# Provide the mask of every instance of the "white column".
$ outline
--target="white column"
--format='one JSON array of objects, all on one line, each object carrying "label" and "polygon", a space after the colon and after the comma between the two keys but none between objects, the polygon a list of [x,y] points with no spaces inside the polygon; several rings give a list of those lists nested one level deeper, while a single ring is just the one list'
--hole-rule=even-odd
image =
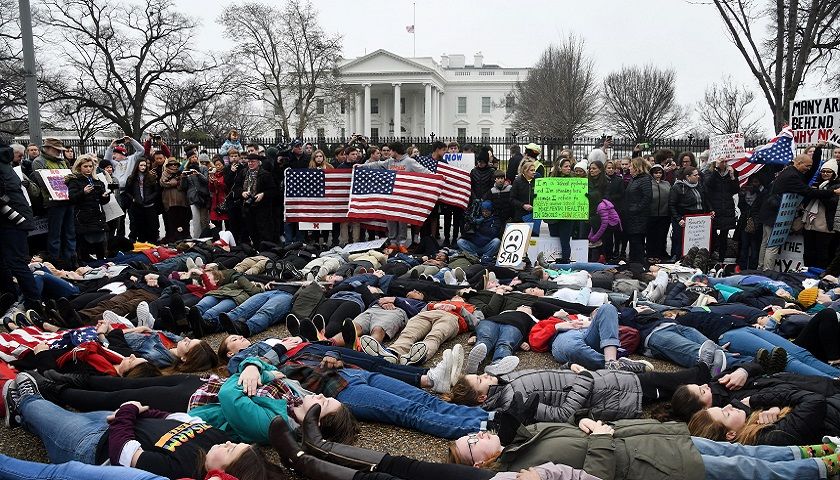
[{"label": "white column", "polygon": [[445,108],[444,95],[444,91],[439,90],[437,99],[438,103],[438,108],[437,112],[438,118],[437,122],[439,131],[441,135],[446,135],[453,134],[456,132],[451,132],[446,129],[450,127],[445,124],[445,118],[444,114]]},{"label": "white column", "polygon": [[353,130],[348,132],[348,134],[359,133],[363,131],[362,125],[363,105],[362,97],[360,93],[356,92],[354,95],[354,121]]},{"label": "white column", "polygon": [[394,120],[394,137],[398,139],[402,136],[401,129],[401,83],[393,83],[394,99],[394,112],[393,116]]},{"label": "white column", "polygon": [[364,105],[363,116],[364,136],[370,137],[371,133],[371,112],[370,114],[371,106],[371,84],[364,84]]},{"label": "white column", "polygon": [[428,136],[432,131],[432,87],[430,83],[425,83],[424,86],[425,93],[424,102],[424,108],[425,106],[424,114],[423,135]]},{"label": "white column", "polygon": [[349,137],[353,131],[353,105],[351,100],[351,96],[346,98],[341,101],[344,103],[345,113],[344,124],[345,132],[345,136]]},{"label": "white column", "polygon": [[411,132],[412,136],[423,136],[424,127],[422,125],[422,117],[420,113],[423,109],[424,105],[424,101],[417,93],[413,97],[412,115],[413,121],[412,130]]},{"label": "white column", "polygon": [[431,113],[430,126],[431,132],[435,133],[436,136],[440,136],[439,130],[437,125],[438,113],[439,106],[438,101],[437,88],[434,86],[432,86],[431,91]]}]

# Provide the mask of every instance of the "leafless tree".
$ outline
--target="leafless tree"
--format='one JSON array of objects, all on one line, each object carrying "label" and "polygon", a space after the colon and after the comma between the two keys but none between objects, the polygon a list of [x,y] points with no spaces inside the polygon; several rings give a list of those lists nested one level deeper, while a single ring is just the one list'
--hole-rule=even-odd
[{"label": "leafless tree", "polygon": [[204,133],[208,140],[220,142],[225,138],[230,129],[234,128],[238,130],[242,138],[250,139],[263,134],[272,127],[272,120],[262,111],[263,101],[245,96],[233,93],[215,98],[213,101],[207,102],[196,108],[191,116],[193,128]]},{"label": "leafless tree", "polygon": [[165,109],[152,112],[148,107],[166,93],[166,87],[172,79],[182,79],[206,74],[214,65],[192,47],[195,22],[175,9],[172,0],[142,0],[141,4],[108,0],[44,0],[44,7],[41,12],[46,36],[57,48],[57,61],[50,74],[54,76],[62,76],[71,71],[75,82],[50,84],[64,86],[60,89],[50,88],[47,94],[49,98],[74,100],[84,107],[94,108],[129,135],[136,138],[148,127],[159,123],[217,95],[219,91],[210,89],[174,110]]},{"label": "leafless tree", "polygon": [[820,68],[825,76],[828,67],[840,52],[840,2],[832,0],[713,0],[732,40],[738,48],[760,87],[774,118],[775,126],[778,130],[788,120],[789,106],[809,72]]},{"label": "leafless tree", "polygon": [[669,136],[678,132],[685,123],[685,111],[676,101],[675,88],[676,73],[673,69],[662,70],[653,65],[647,65],[643,67],[635,66],[625,67],[608,75],[605,79],[603,97],[605,105],[604,115],[609,127],[622,136],[633,139],[638,142]]},{"label": "leafless tree", "polygon": [[598,85],[594,70],[594,63],[584,50],[584,41],[570,35],[562,44],[549,46],[543,53],[524,81],[517,83],[514,92],[514,115],[512,126],[518,131],[531,135],[562,138],[569,143],[576,138],[596,129],[601,104]]},{"label": "leafless tree", "polygon": [[48,118],[52,124],[64,128],[72,129],[78,136],[80,143],[80,153],[86,153],[85,144],[97,134],[105,130],[113,125],[111,121],[105,118],[99,110],[85,105],[83,103],[73,99],[65,99],[48,103],[46,110],[49,114]]},{"label": "leafless tree", "polygon": [[719,83],[714,83],[706,88],[703,100],[697,103],[696,110],[701,124],[699,129],[709,135],[720,135],[739,132],[744,133],[746,138],[757,138],[762,136],[761,118],[754,116],[754,106],[755,94],[746,87],[737,85],[733,81],[731,77],[727,76]]},{"label": "leafless tree", "polygon": [[343,97],[343,88],[338,79],[336,65],[341,52],[341,36],[327,34],[319,24],[317,12],[310,3],[297,0],[289,0],[283,8],[252,2],[230,5],[217,20],[227,34],[237,45],[237,53],[246,57],[248,67],[244,73],[252,79],[251,85],[255,92],[267,100],[274,110],[275,125],[281,135],[287,138],[303,136],[306,127],[318,119],[316,100],[321,97],[327,105]]},{"label": "leafless tree", "polygon": [[0,0],[0,133],[14,135],[22,133],[26,130],[25,85],[22,58],[21,31],[19,24],[19,9],[17,0]]}]

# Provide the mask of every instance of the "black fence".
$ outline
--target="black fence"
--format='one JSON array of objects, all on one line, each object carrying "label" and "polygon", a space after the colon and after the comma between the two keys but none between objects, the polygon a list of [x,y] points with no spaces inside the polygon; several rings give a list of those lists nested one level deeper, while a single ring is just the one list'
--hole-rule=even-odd
[{"label": "black fence", "polygon": [[[517,145],[523,147],[531,142],[541,146],[544,161],[553,161],[563,149],[570,149],[576,159],[584,159],[591,150],[603,145],[603,137],[591,137],[575,139],[571,141],[554,138],[516,136],[506,137],[431,137],[380,137],[370,139],[370,145],[382,145],[399,140],[407,146],[417,146],[422,155],[429,154],[431,142],[440,141],[447,143],[454,141],[461,145],[472,144],[477,152],[481,146],[488,145],[493,149],[494,156],[500,159],[503,167],[510,156],[510,146]],[[644,150],[646,154],[662,149],[671,149],[677,154],[681,152],[691,152],[697,156],[708,148],[708,138],[695,138],[690,136],[682,139],[677,138],[661,139],[649,142]],[[64,140],[65,146],[73,148],[78,153],[92,153],[102,156],[111,141],[106,139],[97,139],[86,142],[82,145],[80,140]],[[221,141],[210,144],[201,142],[173,141],[167,143],[175,157],[183,156],[186,147],[197,145],[199,150],[205,150],[211,156],[220,152]],[[320,138],[304,138],[303,142],[309,142],[326,153],[327,157],[332,158],[336,149],[345,146],[349,139],[341,137],[322,137]],[[614,138],[612,144],[610,155],[615,159],[630,157],[637,142],[627,139]],[[251,138],[241,142],[245,145],[252,143],[266,147],[284,145],[287,141],[280,138]],[[747,141],[747,148],[765,144],[767,140]],[[28,144],[27,139],[16,139],[17,143]]]}]

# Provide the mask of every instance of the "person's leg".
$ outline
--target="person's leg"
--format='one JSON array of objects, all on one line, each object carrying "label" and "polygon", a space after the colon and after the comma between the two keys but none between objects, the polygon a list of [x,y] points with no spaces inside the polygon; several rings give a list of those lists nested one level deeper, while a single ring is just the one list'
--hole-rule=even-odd
[{"label": "person's leg", "polygon": [[273,290],[259,293],[252,296],[230,311],[228,314],[231,319],[240,319],[244,320],[251,317],[267,303],[277,291]]},{"label": "person's leg", "polygon": [[[276,291],[268,301],[253,315],[246,319],[246,323],[252,335],[262,332],[271,326],[283,320],[290,311],[293,299],[292,295],[286,292]],[[230,317],[234,319],[239,317]]]},{"label": "person's leg", "polygon": [[818,359],[824,362],[840,360],[840,322],[834,309],[828,308],[819,312],[812,317],[802,330],[793,343],[809,351]]},{"label": "person's leg", "polygon": [[77,246],[76,243],[75,222],[74,215],[75,210],[74,206],[71,205],[64,207],[61,230],[61,255],[66,261],[76,257]]},{"label": "person's leg", "polygon": [[86,412],[102,410],[113,411],[117,409],[124,403],[130,401],[138,401],[143,405],[163,411],[174,412],[186,412],[190,398],[201,385],[197,386],[191,381],[174,386],[150,386],[133,389],[126,389],[110,392],[100,392],[67,388],[61,391],[57,398],[61,403],[79,411]]},{"label": "person's leg", "polygon": [[399,222],[393,221],[386,221],[387,229],[387,237],[389,244],[394,245],[399,245]]},{"label": "person's leg", "polygon": [[561,248],[561,262],[567,261],[571,259],[571,248],[570,243],[574,221],[560,220],[557,225],[558,236],[560,240]]},{"label": "person's leg", "polygon": [[620,343],[618,335],[618,313],[616,308],[611,304],[605,304],[598,308],[594,313],[591,319],[591,324],[583,333],[583,341],[593,349],[602,352],[609,347],[619,347]]},{"label": "person's leg", "polygon": [[30,480],[34,479],[49,480],[75,480],[79,479],[90,480],[111,480],[115,479],[128,480],[164,480],[166,478],[134,468],[119,466],[112,466],[90,465],[74,461],[57,464],[46,464],[21,460],[0,454],[0,477],[4,480]]},{"label": "person's leg", "polygon": [[499,338],[501,324],[499,324],[491,320],[486,319],[479,322],[478,323],[475,328],[476,337],[476,341],[475,345],[481,344],[485,345],[487,349],[487,353],[493,353],[496,344]]},{"label": "person's leg", "polygon": [[512,325],[500,325],[498,338],[495,345],[495,350],[491,361],[495,361],[505,357],[513,355],[519,348],[523,340],[522,332],[516,327]]},{"label": "person's leg", "polygon": [[194,306],[203,316],[204,312],[205,312],[214,307],[222,301],[222,298],[210,295],[206,295]]},{"label": "person's leg", "polygon": [[26,231],[9,228],[0,228],[0,243],[2,247],[0,251],[0,262],[8,273],[2,286],[4,291],[12,292],[17,291],[11,283],[11,278],[17,279],[17,285],[27,304],[40,302],[41,296],[36,287],[32,272],[28,267],[30,259],[28,248],[28,237]]},{"label": "person's leg", "polygon": [[600,351],[592,348],[583,339],[583,332],[580,330],[573,330],[556,334],[552,342],[551,349],[552,355],[556,361],[562,364],[570,363],[577,363],[590,370],[603,369],[605,364],[604,356]]},{"label": "person's leg", "polygon": [[413,344],[425,338],[427,334],[431,331],[432,323],[430,318],[426,316],[416,315],[408,320],[405,327],[399,336],[389,347],[399,354],[407,354]]},{"label": "person's leg", "polygon": [[[683,367],[691,367],[697,363],[699,348],[708,339],[695,329],[673,324],[653,331],[648,337],[646,345],[654,356],[667,359]],[[752,357],[735,357],[727,352],[727,364],[743,363],[745,358],[751,359]]]},{"label": "person's leg", "polygon": [[447,463],[428,462],[401,456],[391,456],[386,454],[375,468],[376,472],[391,474],[397,479],[404,480],[452,479],[465,480],[488,480],[496,476],[496,472],[489,470],[476,468],[472,466]]},{"label": "person's leg", "polygon": [[112,412],[104,411],[85,413],[76,413],[70,412],[44,399],[38,395],[28,395],[19,402],[19,409],[22,419],[22,424],[27,430],[41,438],[47,451],[48,457],[52,463],[61,463],[73,460],[88,464],[94,464],[96,457],[97,446],[101,437],[108,429],[106,418]]},{"label": "person's leg", "polygon": [[[792,368],[802,369],[798,364],[800,363],[814,370],[819,371],[822,376],[828,376],[832,378],[836,378],[840,377],[840,370],[821,361],[814,357],[812,353],[805,349],[774,333],[764,330],[747,327],[743,327],[729,332],[735,332],[744,331],[751,335],[764,341],[773,346],[778,346],[784,348],[788,354],[788,366],[785,371],[792,371],[800,374]],[[748,351],[743,353],[748,355],[755,354]],[[811,375],[814,373],[803,373],[802,374]]]},{"label": "person's leg", "polygon": [[460,237],[456,243],[459,249],[467,252],[477,256],[481,256],[481,250],[476,244],[469,240]]},{"label": "person's leg", "polygon": [[458,332],[458,319],[455,315],[448,312],[433,310],[423,312],[419,315],[427,314],[426,316],[431,319],[432,324],[429,332],[422,341],[427,346],[426,360],[435,355],[442,343],[456,336]]},{"label": "person's leg", "polygon": [[301,353],[311,354],[318,357],[323,357],[329,352],[338,353],[340,360],[346,365],[354,366],[367,371],[375,373],[379,373],[401,381],[413,386],[421,387],[421,377],[427,373],[429,369],[411,365],[405,365],[393,364],[380,357],[368,355],[349,348],[320,344],[309,344],[301,350]]},{"label": "person's leg", "polygon": [[[356,302],[345,300],[338,300],[332,299],[334,302],[332,310],[322,313],[326,322],[325,335],[328,339],[340,333],[343,322],[347,318],[354,318],[361,313],[361,308]],[[323,312],[319,306],[318,313]]]},{"label": "person's leg", "polygon": [[692,437],[692,441],[702,457],[707,479],[712,480],[726,480],[753,479],[757,478],[778,480],[826,478],[824,467],[820,468],[819,459],[800,459],[793,451],[799,447],[775,446],[752,446],[726,442],[718,442],[698,437]]},{"label": "person's leg", "polygon": [[177,375],[167,375],[156,377],[142,377],[136,378],[116,377],[97,375],[91,375],[86,377],[85,388],[87,390],[105,392],[115,392],[124,389],[139,389],[152,386],[174,386],[187,384],[197,388],[204,384],[200,377],[195,375],[175,374]]},{"label": "person's leg", "polygon": [[768,247],[767,245],[770,236],[772,232],[772,225],[764,225],[762,228],[762,238],[760,246],[759,257],[759,268],[765,270],[770,270],[774,268],[772,264],[769,268],[767,267],[768,263],[768,249],[773,247]]},{"label": "person's leg", "polygon": [[680,218],[678,217],[671,220],[672,234],[672,240],[671,257],[678,258],[682,257],[682,229],[684,228],[679,225]]},{"label": "person's leg", "polygon": [[494,258],[497,254],[501,244],[500,240],[496,238],[490,240],[487,244],[480,248],[479,249],[480,258],[484,261],[490,259]]}]

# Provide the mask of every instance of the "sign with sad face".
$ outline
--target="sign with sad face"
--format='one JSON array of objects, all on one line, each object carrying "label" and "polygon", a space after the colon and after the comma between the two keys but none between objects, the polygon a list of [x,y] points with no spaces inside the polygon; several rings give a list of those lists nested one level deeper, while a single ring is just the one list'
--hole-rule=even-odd
[{"label": "sign with sad face", "polygon": [[522,264],[526,254],[529,243],[532,227],[532,223],[511,223],[506,226],[497,258],[497,266],[503,266],[515,268],[519,268]]}]

